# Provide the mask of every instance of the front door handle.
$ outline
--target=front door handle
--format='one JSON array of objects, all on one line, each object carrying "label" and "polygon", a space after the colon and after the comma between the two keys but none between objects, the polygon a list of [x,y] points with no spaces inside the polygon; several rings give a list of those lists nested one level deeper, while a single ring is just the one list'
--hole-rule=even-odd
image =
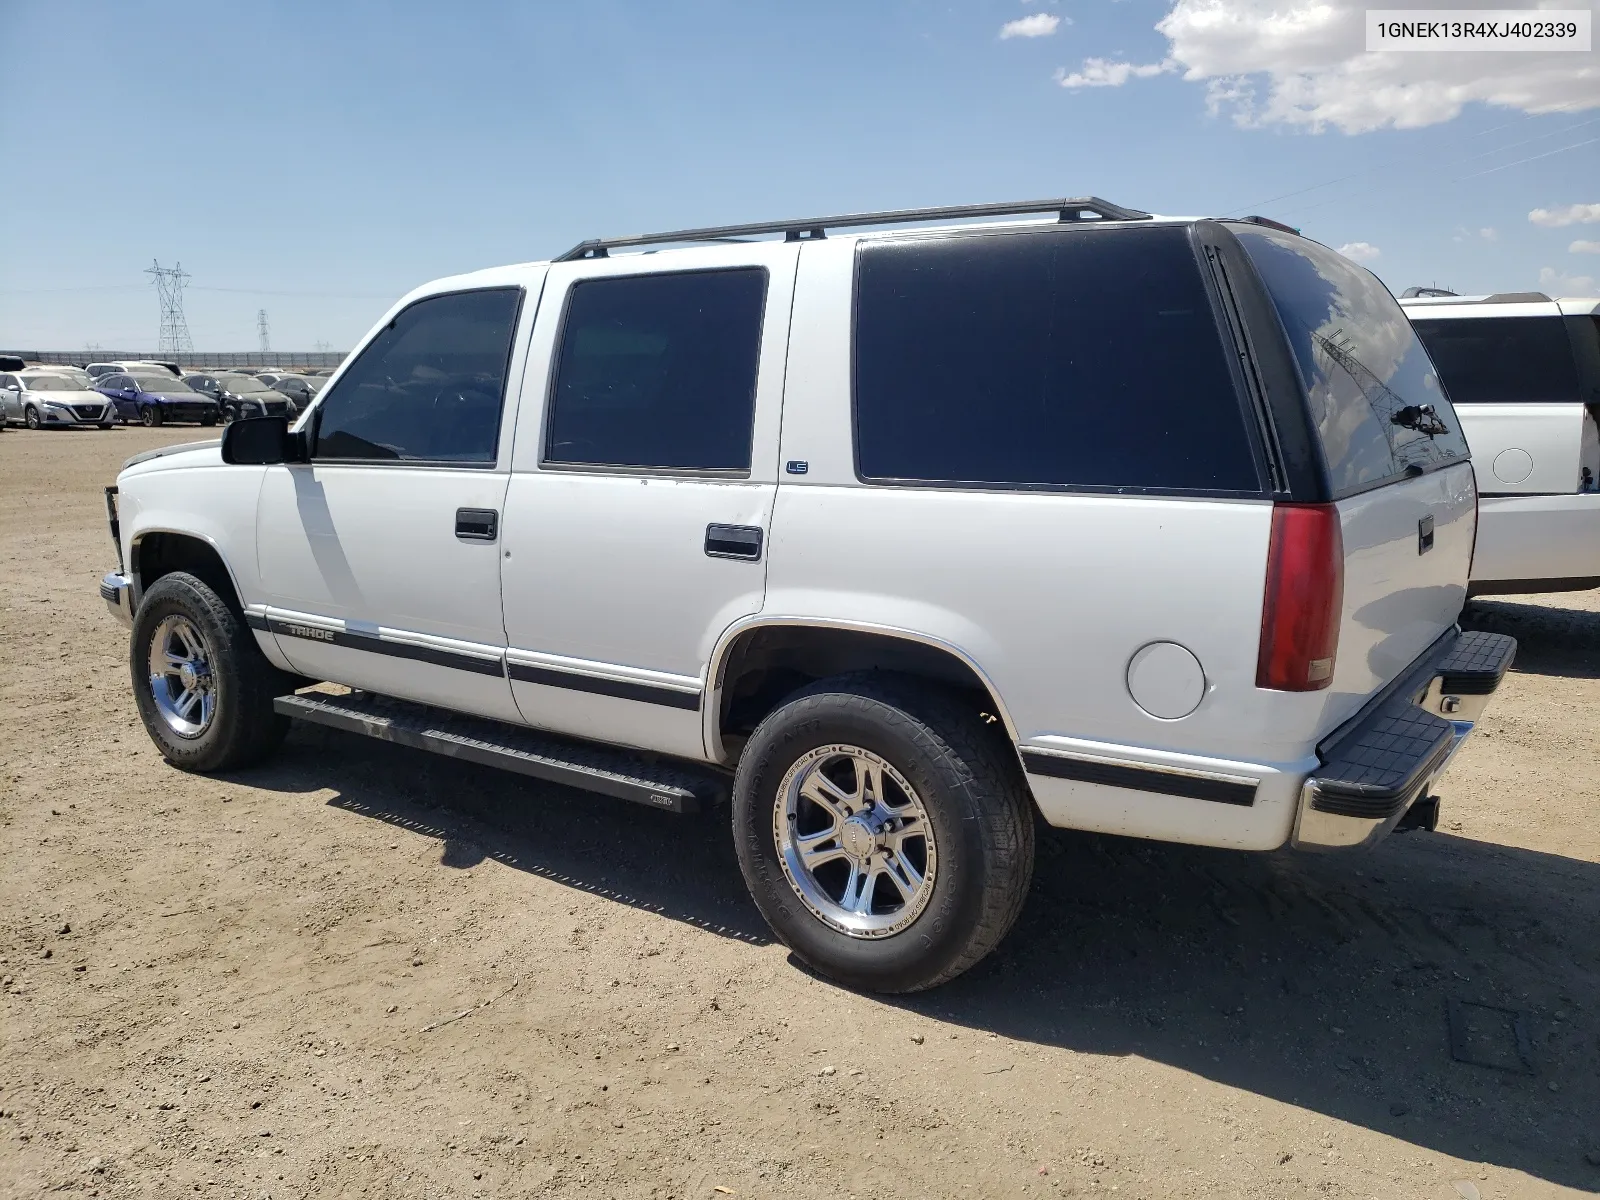
[{"label": "front door handle", "polygon": [[708,556],[756,561],[761,558],[763,539],[763,530],[756,526],[709,524],[706,530],[704,551]]},{"label": "front door handle", "polygon": [[495,541],[497,536],[497,512],[491,509],[457,508],[456,513],[455,534],[458,539],[489,542]]}]

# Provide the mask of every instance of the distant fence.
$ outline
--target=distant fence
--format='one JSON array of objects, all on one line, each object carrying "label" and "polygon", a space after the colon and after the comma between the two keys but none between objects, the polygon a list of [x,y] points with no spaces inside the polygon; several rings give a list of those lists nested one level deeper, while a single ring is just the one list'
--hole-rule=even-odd
[{"label": "distant fence", "polygon": [[348,352],[340,351],[198,352],[166,353],[148,350],[55,351],[21,350],[0,352],[16,355],[31,363],[86,366],[89,362],[109,362],[135,360],[174,362],[185,368],[217,367],[338,367]]}]

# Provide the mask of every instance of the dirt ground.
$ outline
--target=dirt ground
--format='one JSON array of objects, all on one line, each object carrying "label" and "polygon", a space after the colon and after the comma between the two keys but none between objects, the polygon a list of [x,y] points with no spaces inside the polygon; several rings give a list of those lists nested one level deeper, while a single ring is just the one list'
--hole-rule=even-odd
[{"label": "dirt ground", "polygon": [[768,935],[741,885],[724,813],[680,818],[330,731],[297,727],[277,761],[230,777],[192,777],[165,766],[140,728],[129,693],[126,638],[95,592],[113,559],[99,490],[135,450],[200,436],[189,428],[0,434],[0,827],[0,1196],[183,1197],[995,1197],[1551,1197],[1600,1192],[1600,725],[1600,593],[1480,603],[1469,620],[1522,638],[1520,662],[1445,782],[1442,830],[1398,835],[1367,857],[1251,856],[1085,835],[1048,836],[1025,914],[999,953],[951,987],[898,1002],[850,993],[806,975]]}]

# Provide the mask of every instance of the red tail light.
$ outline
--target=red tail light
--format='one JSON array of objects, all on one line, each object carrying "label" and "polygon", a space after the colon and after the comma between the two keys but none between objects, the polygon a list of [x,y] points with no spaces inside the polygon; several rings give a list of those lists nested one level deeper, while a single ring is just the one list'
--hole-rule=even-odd
[{"label": "red tail light", "polygon": [[1311,691],[1326,688],[1332,681],[1340,627],[1343,596],[1344,559],[1339,514],[1333,505],[1277,504],[1273,511],[1256,682],[1259,688],[1289,691]]}]

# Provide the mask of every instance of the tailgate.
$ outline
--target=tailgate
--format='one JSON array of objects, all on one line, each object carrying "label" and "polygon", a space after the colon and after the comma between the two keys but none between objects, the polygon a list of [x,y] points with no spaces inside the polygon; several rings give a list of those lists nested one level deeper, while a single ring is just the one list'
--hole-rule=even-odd
[{"label": "tailgate", "polygon": [[1473,547],[1476,509],[1471,465],[1462,463],[1418,477],[1399,481],[1338,501],[1345,552],[1344,602],[1333,688],[1344,710],[1328,714],[1335,724],[1347,718],[1368,696],[1391,681],[1456,622],[1464,602]]}]

